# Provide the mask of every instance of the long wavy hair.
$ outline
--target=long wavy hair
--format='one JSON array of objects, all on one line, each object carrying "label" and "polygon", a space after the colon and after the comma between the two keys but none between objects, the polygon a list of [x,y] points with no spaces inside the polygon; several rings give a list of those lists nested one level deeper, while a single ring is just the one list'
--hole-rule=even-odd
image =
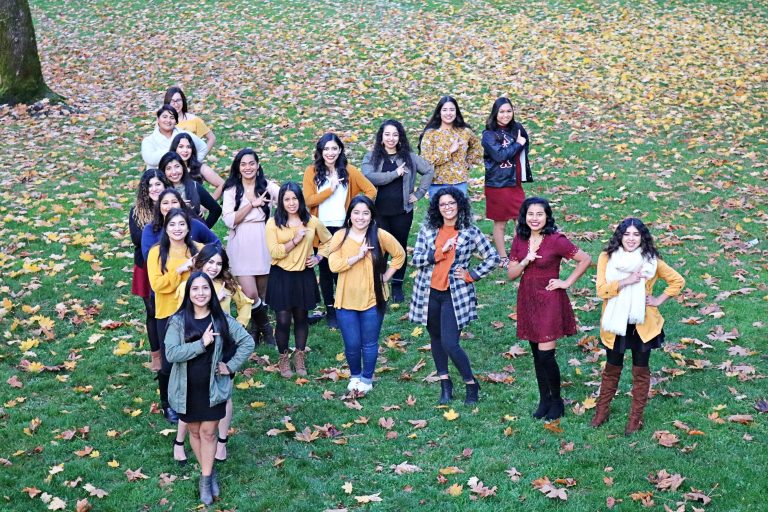
[{"label": "long wavy hair", "polygon": [[187,232],[183,241],[193,257],[198,251],[191,237],[191,218],[188,211],[180,208],[174,208],[169,211],[165,218],[163,229],[159,244],[159,254],[161,266],[161,273],[167,273],[167,263],[169,256],[171,241],[167,232],[170,221],[176,217],[181,217],[187,222]]},{"label": "long wavy hair", "polygon": [[173,86],[168,88],[164,96],[164,103],[170,105],[173,97],[176,93],[180,94],[182,101],[182,107],[181,112],[185,114],[188,112],[188,105],[186,96],[181,88],[177,86]]},{"label": "long wavy hair", "polygon": [[187,168],[186,164],[179,154],[173,151],[169,151],[160,159],[159,168],[167,175],[166,169],[167,165],[173,161],[179,162],[183,170],[181,183],[185,190],[186,197],[191,203],[190,209],[196,217],[200,218],[200,196],[197,189],[198,185],[191,177]]},{"label": "long wavy hair", "polygon": [[208,244],[201,248],[197,256],[193,267],[193,271],[202,271],[205,264],[212,258],[218,254],[222,260],[222,267],[219,275],[212,279],[217,280],[221,280],[225,288],[234,294],[238,290],[239,286],[235,278],[231,273],[228,256],[222,248],[216,244]]},{"label": "long wavy hair", "polygon": [[159,196],[153,208],[152,229],[155,233],[163,229],[165,218],[161,211],[161,205],[163,198],[167,195],[174,195],[179,203],[181,205],[177,208],[187,211],[190,216],[193,216],[182,197],[180,192],[171,186],[168,186]]},{"label": "long wavy hair", "polygon": [[396,157],[405,162],[406,168],[410,171],[414,170],[411,154],[411,148],[403,125],[398,121],[390,119],[382,123],[376,135],[372,152],[372,157],[371,161],[374,169],[378,169],[382,161],[389,156],[383,144],[383,133],[386,127],[393,126],[397,130],[399,139],[396,148]]},{"label": "long wavy hair", "polygon": [[526,221],[527,210],[533,205],[541,205],[544,209],[546,216],[546,220],[545,225],[540,232],[545,235],[552,234],[558,231],[550,204],[546,199],[539,197],[529,197],[522,203],[520,210],[516,229],[516,233],[521,239],[526,240],[530,239],[531,234],[531,230]]},{"label": "long wavy hair", "polygon": [[610,256],[622,246],[622,239],[627,230],[630,226],[634,226],[638,231],[640,235],[640,241],[641,255],[646,259],[656,258],[662,259],[655,245],[653,237],[645,224],[639,218],[629,217],[620,222],[604,250]]},{"label": "long wavy hair", "polygon": [[378,236],[379,227],[376,221],[376,215],[374,202],[366,196],[358,195],[352,199],[346,213],[344,224],[345,228],[344,235],[341,241],[337,246],[333,248],[332,252],[339,250],[347,238],[352,227],[351,216],[353,209],[358,205],[362,203],[367,207],[371,214],[371,221],[367,228],[363,242],[372,248],[368,251],[371,255],[373,264],[373,273],[374,291],[376,299],[376,307],[381,313],[386,309],[386,302],[383,291],[383,275],[386,271],[387,267],[387,259],[381,248]]},{"label": "long wavy hair", "polygon": [[191,153],[189,159],[185,163],[186,166],[192,179],[202,184],[204,180],[201,172],[202,164],[198,158],[196,146],[190,134],[181,132],[173,138],[170,148],[170,152],[176,152],[179,144],[181,140],[187,140],[191,148]]},{"label": "long wavy hair", "polygon": [[278,228],[282,228],[287,227],[288,217],[288,212],[286,211],[283,203],[285,194],[290,191],[294,193],[299,202],[298,215],[303,225],[306,226],[310,219],[311,215],[307,208],[301,187],[297,183],[289,181],[283,184],[279,189],[277,205],[274,216],[275,223]]},{"label": "long wavy hair", "polygon": [[[244,187],[242,183],[242,176],[240,170],[241,160],[247,155],[252,155],[258,166],[257,174],[255,180],[255,194],[258,196],[262,195],[267,189],[268,182],[267,181],[257,153],[252,148],[244,148],[237,153],[230,167],[230,173],[225,182],[224,187],[224,191],[235,186],[235,211],[239,210],[242,198],[244,194]],[[270,206],[266,202],[261,208],[264,213],[267,219],[270,213]],[[267,194],[267,201],[272,200],[271,196]]]},{"label": "long wavy hair", "polygon": [[153,178],[157,179],[163,184],[166,189],[171,186],[163,172],[158,169],[148,169],[141,176],[133,209],[133,217],[137,226],[141,229],[148,224],[152,223],[155,204],[149,196],[149,190],[150,182]]},{"label": "long wavy hair", "polygon": [[458,188],[451,186],[446,186],[438,190],[430,199],[429,207],[426,216],[426,225],[432,229],[440,229],[444,224],[444,220],[439,208],[440,198],[446,195],[450,196],[457,202],[457,217],[455,226],[457,230],[468,229],[472,223],[472,218],[471,207],[468,199]]},{"label": "long wavy hair", "polygon": [[330,171],[327,167],[323,158],[323,150],[327,142],[333,141],[339,146],[339,154],[334,166],[340,182],[348,181],[347,160],[344,145],[340,138],[335,134],[329,132],[320,137],[316,145],[314,156],[314,161],[315,175],[314,180],[318,188],[325,182]]},{"label": "long wavy hair", "polygon": [[471,129],[471,127],[465,122],[458,103],[456,99],[447,95],[440,98],[431,116],[427,122],[419,138],[418,149],[421,153],[421,143],[425,133],[429,130],[439,129],[442,123],[441,116],[441,110],[444,105],[449,102],[454,104],[456,108],[456,116],[452,124],[452,128],[466,128]]},{"label": "long wavy hair", "polygon": [[217,299],[214,285],[210,277],[203,272],[197,271],[192,273],[187,281],[184,292],[184,298],[174,317],[179,318],[184,328],[184,338],[185,344],[201,340],[205,330],[197,327],[195,320],[195,309],[190,297],[190,290],[193,283],[196,279],[202,278],[210,285],[211,297],[208,306],[215,328],[222,339],[222,361],[227,362],[234,354],[236,346],[230,332],[226,315]]}]

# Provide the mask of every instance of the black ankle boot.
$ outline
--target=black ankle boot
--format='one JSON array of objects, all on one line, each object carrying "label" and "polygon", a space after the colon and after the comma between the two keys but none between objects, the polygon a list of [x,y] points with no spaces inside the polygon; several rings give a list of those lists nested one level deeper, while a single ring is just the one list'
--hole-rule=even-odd
[{"label": "black ankle boot", "polygon": [[392,282],[392,302],[398,304],[404,302],[403,283],[401,282]]},{"label": "black ankle boot", "polygon": [[477,381],[471,384],[466,384],[466,395],[464,403],[466,405],[473,405],[477,403],[479,398],[478,397],[480,386]]},{"label": "black ankle boot", "polygon": [[441,394],[439,400],[439,405],[444,405],[450,402],[453,398],[452,394],[453,388],[453,384],[450,378],[448,379],[440,379],[441,387]]},{"label": "black ankle boot", "polygon": [[327,313],[326,320],[327,324],[330,329],[338,329],[338,325],[335,308],[332,306],[327,306]]}]

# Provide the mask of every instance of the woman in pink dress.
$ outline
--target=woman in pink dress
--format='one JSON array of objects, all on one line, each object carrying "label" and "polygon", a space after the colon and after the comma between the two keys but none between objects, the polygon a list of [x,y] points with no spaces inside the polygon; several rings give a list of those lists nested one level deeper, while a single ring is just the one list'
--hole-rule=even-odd
[{"label": "woman in pink dress", "polygon": [[[591,257],[568,240],[566,236],[558,232],[549,203],[544,199],[532,196],[523,202],[509,256],[508,276],[511,281],[521,276],[517,299],[517,337],[530,342],[541,401],[533,415],[536,419],[545,418],[551,421],[564,415],[564,404],[560,394],[560,371],[556,359],[556,340],[577,333],[576,321],[566,290],[584,273],[591,263]],[[575,259],[577,266],[566,280],[560,279],[560,264],[563,259]]]},{"label": "woman in pink dress", "polygon": [[253,149],[245,148],[238,152],[232,163],[229,176],[225,182],[223,196],[223,221],[229,229],[228,233],[227,254],[230,261],[231,270],[246,296],[254,301],[248,330],[257,344],[261,341],[273,346],[275,342],[272,328],[270,324],[266,305],[262,300],[266,295],[267,282],[271,263],[271,258],[266,245],[265,226],[270,214],[270,207],[274,205],[278,195],[279,187],[273,182],[267,181],[257,155]]}]

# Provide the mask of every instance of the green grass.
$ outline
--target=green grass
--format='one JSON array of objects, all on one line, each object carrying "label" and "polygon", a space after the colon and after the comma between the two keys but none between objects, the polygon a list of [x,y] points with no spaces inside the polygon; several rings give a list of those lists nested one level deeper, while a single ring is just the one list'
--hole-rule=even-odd
[{"label": "green grass", "polygon": [[[183,510],[196,508],[196,465],[179,470],[170,459],[171,439],[160,434],[169,425],[150,409],[157,401],[156,384],[142,364],[148,359],[141,302],[130,295],[131,247],[126,219],[142,164],[137,152],[167,85],[180,81],[191,100],[191,108],[213,126],[218,138],[211,164],[224,175],[235,152],[246,145],[257,149],[268,176],[300,180],[318,136],[330,128],[343,135],[350,161],[358,165],[383,118],[402,119],[413,144],[440,94],[458,96],[466,120],[479,132],[495,96],[509,93],[532,138],[534,181],[525,192],[551,198],[560,227],[595,259],[618,221],[631,213],[649,222],[665,259],[688,279],[684,296],[663,305],[667,346],[651,359],[657,394],[648,405],[645,430],[628,439],[622,435],[629,405],[630,369],[625,371],[609,422],[597,431],[571,410],[598,389],[600,359],[576,345],[581,336],[596,336],[599,317],[592,269],[570,291],[583,334],[559,342],[558,354],[570,406],[557,435],[529,416],[537,398],[530,357],[507,360],[500,355],[517,342],[512,320],[517,288],[498,271],[479,283],[480,319],[467,329],[475,336],[463,342],[478,375],[506,371],[516,379],[509,385],[484,382],[478,409],[453,404],[460,417],[450,423],[434,405],[438,385],[422,382],[434,367],[428,353],[416,350],[429,340],[403,319],[405,305],[388,313],[381,337],[399,333],[405,341],[405,353],[382,346],[377,387],[356,411],[339,400],[347,383],[313,379],[302,387],[252,363],[252,378],[265,386],[237,390],[229,461],[220,468],[224,497],[220,509],[313,511],[346,507],[352,510],[603,510],[609,496],[621,501],[618,510],[645,510],[631,494],[653,492],[653,510],[675,509],[692,487],[710,496],[705,510],[762,510],[765,469],[766,417],[753,407],[765,397],[766,225],[766,56],[761,46],[768,10],[751,2],[532,2],[519,9],[502,2],[250,2],[236,0],[214,4],[176,3],[171,9],[141,2],[33,2],[38,41],[48,84],[79,110],[67,116],[52,108],[41,115],[1,111],[0,214],[0,333],[0,457],[12,464],[0,467],[0,510],[46,509],[39,495],[32,499],[22,490],[29,486],[66,501],[67,511],[86,496],[96,510]],[[310,333],[312,375],[340,365],[341,336],[318,325]],[[323,438],[304,444],[288,434],[265,436],[288,416],[297,429],[334,424],[346,445]],[[541,477],[575,479],[565,502],[548,499],[531,485]],[[663,470],[687,478],[677,491],[659,491],[647,478]],[[472,501],[466,481],[475,475],[497,495]],[[666,449],[651,437],[659,429],[679,435],[679,445]],[[26,372],[21,360],[62,367],[58,371]],[[728,343],[707,338],[718,326],[739,336]],[[408,460],[422,471],[397,476],[390,467]],[[472,204],[482,230],[491,232],[481,200]],[[111,353],[121,339],[135,344],[134,352],[120,357]],[[392,417],[397,439],[388,439],[378,419]],[[353,497],[381,493],[382,502],[359,506]],[[440,483],[437,470],[451,465],[463,470]],[[753,414],[749,424],[715,421],[737,414]],[[755,373],[730,373],[720,365],[752,365]],[[124,471],[140,469],[149,478],[129,483]],[[90,433],[62,440],[62,432],[87,426]],[[705,434],[689,435],[672,425],[676,419]],[[109,493],[104,499],[87,495],[86,482]],[[720,319],[698,310],[716,304],[723,310]],[[453,483],[465,486],[457,498],[444,492]],[[747,356],[727,352],[735,344],[755,352]],[[415,430],[407,420],[427,420],[427,427]],[[515,482],[504,472],[514,467],[523,475]],[[24,385],[20,390],[6,383],[14,375]],[[88,445],[99,456],[77,456]],[[422,357],[427,365],[406,378]],[[110,320],[124,323],[113,330],[103,327]],[[680,322],[698,316],[700,324]]]}]

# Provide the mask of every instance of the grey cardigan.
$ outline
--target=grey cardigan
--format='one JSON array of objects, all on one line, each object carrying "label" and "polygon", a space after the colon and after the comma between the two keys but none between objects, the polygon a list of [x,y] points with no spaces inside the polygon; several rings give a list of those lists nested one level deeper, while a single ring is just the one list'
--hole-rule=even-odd
[{"label": "grey cardigan", "polygon": [[[417,169],[409,169],[403,180],[403,203],[405,212],[410,212],[413,208],[413,204],[409,202],[409,197],[412,192],[418,200],[424,197],[431,185],[434,174],[434,167],[416,153],[412,152],[410,154],[413,164]],[[363,159],[361,169],[365,177],[376,187],[388,184],[398,177],[397,173],[393,172],[381,172],[383,161],[381,161],[375,170],[372,164],[372,152],[368,152]],[[417,173],[422,176],[418,189],[415,188],[416,176]],[[404,162],[401,158],[397,157],[396,162],[398,166]]]},{"label": "grey cardigan", "polygon": [[[184,342],[184,326],[179,315],[174,315],[169,322],[168,328],[165,339],[165,348],[167,360],[173,364],[170,375],[168,389],[168,397],[170,406],[176,411],[182,414],[186,413],[187,395],[187,369],[186,362],[203,353],[206,349],[201,340],[190,343]],[[216,371],[218,363],[222,358],[223,339],[219,336],[215,336],[214,349],[210,374],[209,403],[211,407],[223,402],[231,397],[233,385],[233,378],[228,375],[219,375]],[[226,314],[230,335],[236,343],[236,352],[226,364],[232,374],[238,370],[254,350],[255,344],[253,339],[238,321]],[[215,324],[213,332],[219,332]]]}]

